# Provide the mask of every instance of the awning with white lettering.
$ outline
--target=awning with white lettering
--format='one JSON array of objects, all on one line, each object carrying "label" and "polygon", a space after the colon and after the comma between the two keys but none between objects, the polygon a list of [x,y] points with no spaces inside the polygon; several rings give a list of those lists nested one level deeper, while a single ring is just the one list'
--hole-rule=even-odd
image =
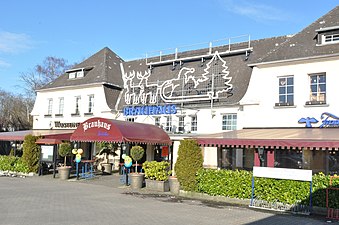
[{"label": "awning with white lettering", "polygon": [[156,144],[171,145],[171,141],[167,133],[162,129],[154,125],[133,122],[123,121],[95,117],[87,120],[80,124],[74,132],[71,137],[71,141],[90,142],[105,142],[128,143],[139,143]]}]

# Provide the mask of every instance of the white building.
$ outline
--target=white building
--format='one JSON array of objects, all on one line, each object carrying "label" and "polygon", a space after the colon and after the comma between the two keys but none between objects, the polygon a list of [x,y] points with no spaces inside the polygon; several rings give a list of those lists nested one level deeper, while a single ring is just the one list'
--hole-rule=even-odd
[{"label": "white building", "polygon": [[[78,124],[92,117],[98,117],[152,124],[162,127],[170,136],[173,142],[169,155],[161,154],[161,147],[147,147],[147,160],[169,159],[173,164],[176,160],[179,141],[184,138],[196,138],[203,147],[205,167],[242,168],[249,169],[260,162],[267,166],[283,166],[314,169],[318,171],[331,171],[329,163],[335,164],[338,159],[339,138],[329,138],[325,135],[336,136],[337,129],[316,131],[311,129],[305,129],[305,124],[320,127],[323,120],[339,120],[332,115],[339,115],[336,99],[337,93],[336,85],[339,80],[337,74],[339,62],[339,6],[297,34],[288,36],[276,37],[251,41],[247,35],[237,39],[227,39],[224,45],[214,46],[215,43],[206,44],[206,48],[183,52],[178,49],[167,55],[161,54],[144,59],[125,62],[108,48],[103,49],[64,74],[52,83],[37,91],[37,97],[33,111],[34,129],[75,129]],[[295,150],[291,156],[281,156],[282,149]],[[88,144],[88,156],[96,154],[92,144]],[[323,162],[318,165],[313,164],[320,157]],[[314,154],[313,148],[325,150]],[[266,149],[264,153],[258,155],[259,149]],[[307,139],[306,143],[301,143],[301,139]],[[317,138],[311,133],[317,133]]]}]

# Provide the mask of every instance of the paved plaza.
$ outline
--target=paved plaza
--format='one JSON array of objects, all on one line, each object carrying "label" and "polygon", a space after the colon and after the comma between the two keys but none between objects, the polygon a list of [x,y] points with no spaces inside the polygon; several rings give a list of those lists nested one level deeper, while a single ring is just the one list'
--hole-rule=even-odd
[{"label": "paved plaza", "polygon": [[98,224],[102,225],[109,224],[132,225],[175,225],[182,224],[191,225],[246,224],[251,225],[262,224],[287,225],[296,224],[300,225],[339,224],[337,221],[328,222],[325,217],[303,216],[275,213],[270,211],[254,210],[247,207],[233,206],[222,203],[216,203],[173,196],[169,194],[153,193],[145,191],[133,192],[128,188],[119,183],[119,175],[101,176],[91,180],[74,180],[62,181],[58,179],[54,179],[50,176],[20,178],[0,177],[0,225],[94,225]]}]

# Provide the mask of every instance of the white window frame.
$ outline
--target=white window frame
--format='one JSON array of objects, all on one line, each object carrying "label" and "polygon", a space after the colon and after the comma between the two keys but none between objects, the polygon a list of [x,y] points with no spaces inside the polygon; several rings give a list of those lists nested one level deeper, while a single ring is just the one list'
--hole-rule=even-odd
[{"label": "white window frame", "polygon": [[75,113],[76,115],[80,115],[81,100],[81,96],[75,96]]},{"label": "white window frame", "polygon": [[197,115],[192,115],[191,118],[191,132],[193,132],[197,131]]},{"label": "white window frame", "polygon": [[164,117],[166,118],[165,131],[167,132],[171,132],[172,130],[172,118],[173,117],[169,116]]},{"label": "white window frame", "polygon": [[[312,73],[314,74],[309,74],[310,95],[310,99],[309,99],[312,103],[312,101],[321,102],[326,102],[326,73]],[[324,81],[320,81],[320,76],[324,76]],[[316,75],[316,79],[312,78]],[[321,90],[322,86],[325,90]],[[313,86],[313,91],[312,89]]]},{"label": "white window frame", "polygon": [[332,44],[339,43],[339,33],[334,33],[336,34],[323,34],[322,37],[322,42],[320,42],[324,45],[328,44]]},{"label": "white window frame", "polygon": [[181,115],[179,115],[178,118],[178,132],[180,132],[184,133],[185,131],[185,116]]},{"label": "white window frame", "polygon": [[[278,77],[278,85],[279,91],[278,102],[281,103],[290,103],[292,106],[294,103],[294,76],[292,75],[286,75],[288,76],[284,76]],[[289,80],[292,79],[292,84],[289,84],[288,80]],[[292,101],[290,101],[288,100],[291,95],[292,97]],[[281,93],[282,88],[283,89],[286,91],[283,93]],[[285,79],[285,83],[282,83],[282,80]],[[284,98],[282,102],[281,97],[283,97]]]},{"label": "white window frame", "polygon": [[88,113],[93,113],[94,107],[94,94],[90,95],[88,95]]},{"label": "white window frame", "polygon": [[154,125],[159,126],[157,127],[161,127],[161,124],[160,119],[162,118],[158,117],[154,117]]},{"label": "white window frame", "polygon": [[235,113],[226,113],[228,114],[223,114],[222,117],[222,130],[236,130],[237,128],[237,114]]},{"label": "white window frame", "polygon": [[58,113],[59,115],[63,115],[64,111],[64,97],[60,97],[59,100],[59,108]]},{"label": "white window frame", "polygon": [[53,99],[51,98],[48,99],[48,104],[47,115],[52,115],[53,111]]}]

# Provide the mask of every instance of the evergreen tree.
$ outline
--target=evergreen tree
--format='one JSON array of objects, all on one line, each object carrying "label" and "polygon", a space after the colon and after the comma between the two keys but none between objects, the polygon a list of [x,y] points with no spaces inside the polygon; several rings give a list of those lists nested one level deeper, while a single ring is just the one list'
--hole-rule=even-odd
[{"label": "evergreen tree", "polygon": [[23,153],[22,157],[24,161],[27,165],[29,169],[29,172],[33,172],[36,173],[38,172],[40,156],[41,152],[40,146],[35,143],[40,137],[38,137],[31,135],[27,135],[23,143]]},{"label": "evergreen tree", "polygon": [[181,186],[183,190],[188,191],[195,191],[197,182],[196,179],[196,175],[198,170],[203,168],[203,157],[201,149],[195,140],[181,140],[178,152],[178,157],[175,166],[175,173]]}]

